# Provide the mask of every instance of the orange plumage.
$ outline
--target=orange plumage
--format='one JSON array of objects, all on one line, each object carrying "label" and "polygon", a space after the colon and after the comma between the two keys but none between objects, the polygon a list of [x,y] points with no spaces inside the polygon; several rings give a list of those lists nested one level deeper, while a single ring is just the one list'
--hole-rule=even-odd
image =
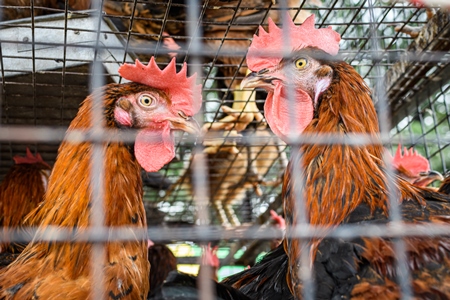
[{"label": "orange plumage", "polygon": [[[442,194],[416,187],[394,175],[387,173],[381,143],[361,145],[314,143],[322,134],[339,138],[351,137],[357,134],[370,134],[374,139],[378,139],[379,127],[369,88],[359,74],[348,64],[334,58],[338,51],[339,35],[329,28],[314,29],[314,17],[310,17],[299,27],[290,22],[284,25],[290,27],[292,47],[291,58],[264,56],[256,52],[263,47],[273,51],[284,45],[279,33],[280,29],[269,21],[269,33],[261,32],[253,41],[247,57],[247,63],[253,71],[243,82],[249,87],[262,87],[268,91],[265,107],[266,117],[273,131],[288,142],[293,132],[301,133],[314,142],[303,143],[292,151],[291,160],[285,175],[282,194],[284,202],[287,236],[282,247],[277,248],[258,264],[240,274],[231,276],[226,282],[250,296],[260,299],[302,299],[304,290],[300,266],[300,255],[306,251],[311,259],[311,263],[301,268],[311,268],[315,287],[309,291],[318,299],[350,298],[359,299],[399,299],[403,291],[399,283],[403,274],[398,274],[395,265],[397,256],[393,239],[388,238],[356,237],[350,239],[328,238],[315,238],[305,241],[289,237],[303,218],[297,213],[304,211],[304,222],[313,225],[320,225],[330,232],[340,224],[384,224],[389,222],[389,198],[397,199],[402,220],[409,224],[450,224],[450,199]],[[405,258],[411,277],[411,293],[418,298],[441,299],[450,297],[450,239],[446,237],[406,237],[405,242]],[[295,88],[291,95],[296,101],[289,101],[286,89],[288,83]]]},{"label": "orange plumage", "polygon": [[[36,208],[43,198],[51,168],[47,163],[43,161],[40,155],[33,156],[28,147],[26,157],[14,156],[15,163],[9,170],[0,186],[0,223],[4,230],[13,230],[22,225],[26,215]],[[14,252],[18,250],[13,247],[9,248],[9,243],[5,243],[1,245],[1,252]]]},{"label": "orange plumage", "polygon": [[[199,132],[196,123],[191,122],[190,116],[198,110],[200,98],[194,100],[191,88],[193,78],[177,81],[178,87],[163,86],[164,82],[171,84],[165,77],[185,76],[186,72],[174,74],[174,60],[162,73],[156,65],[143,66],[137,63],[138,69],[131,65],[123,65],[119,71],[127,80],[138,75],[137,81],[158,84],[161,90],[139,83],[109,84],[86,98],[69,127],[69,131],[74,130],[86,131],[95,123],[104,125],[112,136],[120,138],[124,134],[123,127],[136,128],[138,132],[133,154],[125,143],[107,140],[99,145],[103,154],[104,225],[110,227],[126,226],[129,230],[146,228],[146,221],[142,198],[141,164],[148,171],[157,171],[156,166],[164,165],[173,158],[173,143],[171,130],[176,129],[192,132]],[[34,240],[26,247],[19,257],[0,274],[0,299],[89,299],[95,294],[101,293],[103,299],[145,299],[149,289],[149,263],[147,259],[147,241],[136,238],[120,242],[109,238],[104,244],[104,260],[92,261],[94,243],[87,242],[42,242]],[[91,209],[93,205],[92,168],[91,159],[94,149],[93,143],[65,140],[60,146],[56,163],[49,179],[48,189],[43,203],[30,220],[44,229],[50,226],[63,227],[71,230],[77,235],[86,231],[96,215]],[[104,120],[93,120],[91,112],[95,104],[103,112]],[[94,286],[93,269],[102,270],[102,286]],[[183,99],[174,98],[173,94],[185,90]],[[161,140],[154,142],[142,141],[149,136]],[[104,100],[95,103],[94,98]]]}]

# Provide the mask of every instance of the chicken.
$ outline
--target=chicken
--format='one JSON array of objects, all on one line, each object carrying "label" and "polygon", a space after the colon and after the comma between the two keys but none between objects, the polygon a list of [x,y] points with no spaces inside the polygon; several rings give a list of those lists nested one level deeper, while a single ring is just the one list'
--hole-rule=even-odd
[{"label": "chicken", "polygon": [[[227,227],[240,225],[241,223],[232,206],[242,201],[245,196],[246,192],[252,190],[258,195],[262,195],[261,186],[275,186],[280,184],[280,180],[268,181],[264,181],[263,178],[273,166],[284,166],[285,153],[278,153],[278,147],[282,148],[282,146],[272,145],[277,143],[277,139],[266,130],[259,131],[258,128],[255,132],[255,136],[267,137],[270,138],[268,142],[264,142],[259,145],[247,146],[233,140],[242,137],[236,131],[232,130],[223,133],[227,139],[224,142],[223,138],[215,139],[211,139],[204,142],[205,147],[203,151],[208,167],[208,177],[210,201],[216,213],[219,223],[223,226]],[[193,187],[192,183],[193,177],[193,171],[191,167],[188,167],[179,179],[166,194],[164,201],[170,201],[177,198],[179,194],[184,195],[185,190],[192,196]]]},{"label": "chicken", "polygon": [[449,7],[449,2],[445,0],[406,0],[406,2],[409,2],[414,5],[419,6],[433,6],[435,7],[440,6],[445,7]]},{"label": "chicken", "polygon": [[[302,268],[312,268],[314,288],[309,290],[315,299],[400,299],[402,292],[399,283],[404,275],[396,273],[395,262],[399,254],[395,252],[394,239],[382,237],[357,237],[345,240],[338,238],[315,238],[303,241],[289,237],[293,235],[300,219],[299,210],[303,211],[308,224],[320,226],[329,233],[341,224],[351,224],[357,226],[372,224],[390,224],[389,196],[397,199],[402,220],[408,224],[450,224],[450,198],[442,194],[414,186],[402,179],[387,172],[381,143],[360,146],[341,144],[313,143],[323,134],[332,134],[336,138],[352,137],[356,134],[371,134],[375,139],[379,136],[378,122],[370,91],[362,78],[348,63],[335,59],[339,49],[340,36],[330,28],[314,29],[314,16],[311,16],[299,27],[289,20],[284,25],[290,28],[284,32],[270,20],[268,33],[261,28],[259,35],[254,37],[247,56],[248,66],[253,72],[242,81],[246,87],[260,87],[269,91],[264,107],[267,120],[273,131],[288,143],[301,132],[308,141],[293,148],[290,163],[285,175],[282,191],[286,224],[286,237],[282,245],[266,256],[262,261],[251,268],[233,276],[224,282],[242,291],[250,297],[258,299],[303,299],[303,283],[300,277]],[[441,299],[450,297],[450,241],[449,237],[404,237],[406,267],[409,271],[412,296],[422,299]],[[283,59],[280,49],[287,50],[283,37],[285,32],[289,32],[291,55]],[[299,269],[301,252],[310,258],[311,262]],[[292,87],[292,95],[296,101],[288,101],[287,86]],[[300,195],[304,201],[303,207],[297,207],[296,195]],[[261,49],[268,50],[271,55],[261,54]]]},{"label": "chicken", "polygon": [[[51,166],[44,161],[39,153],[34,156],[27,147],[25,158],[18,155],[13,157],[15,163],[9,170],[0,186],[0,222],[4,232],[7,236],[7,231],[16,229],[23,224],[25,216],[38,206],[39,203],[43,200],[43,196],[47,186],[48,178],[50,174]],[[9,247],[9,243],[5,243],[1,245],[1,252],[6,252],[13,253],[19,250],[14,247]]]},{"label": "chicken", "polygon": [[403,155],[401,147],[399,144],[395,155],[392,159],[392,164],[395,169],[400,177],[412,184],[421,187],[426,187],[430,184],[435,181],[442,181],[444,180],[443,176],[439,172],[430,170],[430,165],[427,159],[421,155],[415,150],[412,147],[409,151],[405,146]]},{"label": "chicken", "polygon": [[[235,201],[241,199],[247,189],[252,187],[252,181],[251,174],[247,174],[248,168],[247,151],[241,153],[234,141],[224,142],[221,139],[219,142],[215,141],[205,141],[205,147],[203,151],[207,162],[208,170],[209,194],[211,202],[216,212],[219,223],[225,226],[229,226],[240,222],[232,209],[231,206]],[[167,193],[163,201],[169,201],[173,199],[177,199],[179,192],[183,195],[185,190],[193,197],[193,170],[189,167]],[[236,135],[235,131],[230,136]]]},{"label": "chicken", "polygon": [[[28,18],[33,15],[35,16],[58,13],[59,12],[64,12],[66,0],[0,0],[0,6],[6,6],[6,8],[0,8],[0,21],[13,20],[24,18]],[[68,0],[68,10],[85,10],[90,8],[91,4],[91,0]],[[31,8],[35,8],[33,14]]]},{"label": "chicken", "polygon": [[[118,69],[121,76],[133,82],[122,84],[109,84],[97,90],[83,102],[75,118],[70,124],[66,140],[61,144],[44,199],[43,203],[32,218],[40,220],[38,233],[50,227],[67,229],[74,234],[63,242],[54,242],[34,240],[26,247],[19,257],[0,274],[0,299],[91,299],[95,295],[102,299],[145,299],[149,289],[149,263],[147,257],[147,240],[136,237],[133,231],[146,228],[142,189],[141,166],[148,172],[154,172],[172,160],[175,154],[173,130],[181,130],[193,133],[199,133],[198,124],[191,118],[201,107],[200,85],[194,85],[196,76],[186,77],[186,64],[177,74],[174,60],[162,71],[152,59],[146,67],[136,60],[136,64],[125,64]],[[70,133],[76,130],[86,133],[94,127],[103,125],[109,134],[104,142],[97,144],[103,155],[103,173],[102,180],[104,197],[101,206],[105,207],[103,225],[110,228],[104,247],[104,259],[92,260],[95,242],[77,241],[77,236],[89,233],[89,229],[97,222],[98,214],[93,210],[98,207],[93,194],[93,183],[90,179],[94,146],[91,142],[74,140]],[[114,241],[113,228],[121,226],[129,233],[127,241]],[[119,139],[131,133],[130,129],[137,129],[133,150]],[[102,120],[95,118],[91,112],[97,109],[102,112]],[[103,276],[99,277],[93,270],[99,270]]]},{"label": "chicken", "polygon": [[148,259],[150,263],[151,268],[149,277],[150,291],[155,290],[162,285],[164,281],[168,275],[171,271],[177,270],[177,262],[176,258],[170,249],[166,245],[158,243],[150,243],[148,250]]},{"label": "chicken", "polygon": [[[422,27],[412,26],[411,26],[407,24],[399,24],[393,29],[397,32],[399,32],[407,34],[413,38],[417,38],[422,30]],[[436,13],[434,8],[430,7],[426,7],[427,22],[428,21],[436,14]],[[414,5],[421,6],[425,5],[423,3],[419,3],[422,1],[412,1],[410,2]]]}]

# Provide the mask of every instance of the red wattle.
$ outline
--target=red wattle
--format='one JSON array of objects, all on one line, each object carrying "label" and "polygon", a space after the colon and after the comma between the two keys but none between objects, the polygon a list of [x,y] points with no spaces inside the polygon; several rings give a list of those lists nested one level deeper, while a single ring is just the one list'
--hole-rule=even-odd
[{"label": "red wattle", "polygon": [[295,90],[295,97],[294,101],[290,101],[283,91],[283,86],[280,84],[276,84],[274,91],[269,93],[266,99],[264,109],[266,118],[273,132],[282,139],[287,142],[287,138],[292,134],[299,135],[309,124],[313,118],[314,108],[310,96],[305,92],[301,90]]},{"label": "red wattle", "polygon": [[142,129],[138,134],[135,141],[135,156],[140,165],[148,172],[154,172],[160,170],[163,166],[171,161],[175,156],[173,136],[171,134],[169,124],[159,129]]}]

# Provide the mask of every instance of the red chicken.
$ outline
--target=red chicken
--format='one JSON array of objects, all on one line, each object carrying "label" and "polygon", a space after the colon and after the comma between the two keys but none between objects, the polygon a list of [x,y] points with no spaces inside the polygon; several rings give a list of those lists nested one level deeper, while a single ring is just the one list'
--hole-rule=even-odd
[{"label": "red chicken", "polygon": [[[43,198],[51,168],[42,158],[38,152],[35,157],[27,147],[25,158],[18,155],[13,157],[15,163],[9,170],[0,186],[0,224],[4,230],[15,229],[22,224],[26,215],[36,208]],[[9,243],[5,243],[1,245],[0,252],[8,252],[13,253],[18,250],[13,247],[9,248]]]},{"label": "red chicken", "polygon": [[[6,6],[0,8],[0,21],[12,20],[31,17],[32,15],[36,16],[43,15],[52,14],[60,12],[64,12],[66,3],[66,1],[64,0],[0,0],[0,6]],[[91,0],[70,0],[67,2],[68,6],[68,10],[85,10],[90,8],[91,4]],[[34,9],[33,13],[31,8],[35,8]]]},{"label": "red chicken", "polygon": [[[265,107],[265,115],[273,131],[288,142],[300,132],[314,141],[322,134],[332,134],[337,138],[351,137],[357,134],[370,134],[376,138],[379,133],[377,117],[369,89],[359,74],[348,64],[333,57],[338,53],[340,36],[330,28],[315,29],[313,15],[300,26],[296,26],[292,21],[285,22],[289,30],[281,30],[270,20],[268,33],[260,28],[259,36],[255,36],[247,56],[247,63],[252,72],[242,83],[248,87],[261,87],[268,91]],[[322,226],[331,231],[339,225],[349,223],[356,225],[388,223],[390,214],[389,207],[389,196],[397,198],[403,222],[416,224],[439,223],[450,223],[450,197],[414,186],[402,179],[385,172],[386,166],[382,158],[384,150],[381,143],[370,145],[323,144],[305,143],[293,149],[290,163],[285,175],[282,194],[284,201],[287,237],[292,235],[299,219],[298,213],[302,208],[309,224]],[[315,238],[303,244],[298,239],[285,238],[283,244],[250,269],[237,274],[225,281],[254,299],[302,299],[303,283],[300,277],[300,254],[305,250],[312,260],[311,266],[315,288],[310,290],[316,299],[400,299],[402,291],[398,282],[402,279],[395,266],[397,256],[392,239],[380,237],[357,237],[349,240],[334,238]],[[450,239],[446,237],[405,237],[407,269],[409,267],[411,290],[415,298],[442,299],[450,297]],[[296,207],[297,202],[294,195],[301,195],[304,200],[304,208]],[[282,58],[286,45],[290,45],[291,56]],[[296,101],[288,101],[288,86],[292,87],[292,95]],[[289,42],[284,38],[289,31]],[[270,51],[265,56],[261,50]]]},{"label": "red chicken", "polygon": [[[129,230],[146,228],[146,224],[142,196],[141,166],[147,171],[156,171],[174,158],[174,144],[172,129],[198,133],[199,128],[191,117],[201,106],[200,85],[193,85],[196,76],[186,77],[186,64],[177,74],[174,60],[162,71],[152,59],[147,67],[136,61],[135,65],[126,64],[120,67],[119,74],[133,82],[124,84],[109,84],[97,90],[82,103],[77,115],[70,125],[69,132],[75,130],[87,131],[95,124],[104,124],[110,135],[119,138],[131,132],[125,128],[137,129],[134,150],[116,139],[99,144],[102,149],[104,170],[103,185],[104,195],[103,204],[105,208],[104,225],[110,227],[126,226]],[[126,241],[114,241],[111,237],[104,244],[104,260],[92,261],[93,243],[70,240],[66,242],[54,242],[32,241],[15,261],[0,274],[0,299],[92,299],[94,293],[105,299],[145,299],[149,289],[149,263],[147,259],[147,241],[136,238]],[[94,212],[89,208],[93,205],[92,184],[90,178],[94,145],[86,141],[81,142],[67,139],[61,144],[43,203],[36,212],[35,218],[40,221],[40,230],[50,226],[67,228],[77,235],[87,231],[93,223]],[[93,268],[103,272],[103,286],[93,286]],[[103,111],[104,120],[94,119],[90,111],[97,108]],[[92,99],[103,99],[102,103]]]},{"label": "red chicken", "polygon": [[395,155],[392,159],[392,164],[400,177],[412,184],[421,187],[426,187],[433,182],[437,180],[440,181],[444,180],[443,175],[436,171],[430,170],[430,165],[427,159],[418,153],[417,151],[412,148],[409,150],[405,147],[402,155],[402,151],[401,146],[399,144]]}]

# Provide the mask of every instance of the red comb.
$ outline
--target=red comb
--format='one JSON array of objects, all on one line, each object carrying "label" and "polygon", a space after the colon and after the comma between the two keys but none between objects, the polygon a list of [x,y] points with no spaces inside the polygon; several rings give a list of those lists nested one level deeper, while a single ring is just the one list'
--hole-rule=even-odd
[{"label": "red comb", "polygon": [[211,248],[211,244],[209,243],[208,242],[208,246],[203,248],[202,263],[204,265],[208,265],[212,267],[217,267],[217,269],[220,265],[220,262],[218,256],[217,258],[217,254],[218,246]]},{"label": "red comb", "polygon": [[424,6],[424,2],[421,0],[410,0],[411,4],[413,4],[415,6],[422,7]]},{"label": "red comb", "polygon": [[28,147],[27,146],[26,152],[26,156],[23,157],[18,155],[14,156],[13,159],[16,165],[17,164],[33,164],[40,163],[48,167],[49,168],[51,168],[50,165],[49,165],[44,161],[39,153],[36,154],[36,156],[33,155]]},{"label": "red comb", "polygon": [[282,230],[284,230],[286,228],[286,224],[284,218],[276,213],[274,210],[270,210],[271,218],[276,222],[276,226],[277,226]]},{"label": "red comb", "polygon": [[[285,18],[284,26],[289,26],[288,30],[284,30],[276,25],[270,17],[268,21],[268,33],[260,26],[259,31],[259,35],[254,35],[252,43],[248,51],[247,58],[247,64],[250,69],[254,71],[272,67],[278,65],[282,58],[281,51],[286,48],[286,44],[290,43],[292,51],[301,49],[307,47],[315,47],[320,49],[331,55],[336,55],[339,50],[340,35],[330,27],[319,29],[315,29],[315,16],[311,15],[300,25],[296,26],[288,14]],[[267,55],[263,55],[261,51],[268,51]],[[289,33],[289,38],[284,36]],[[280,55],[275,55],[280,52]]]},{"label": "red comb", "polygon": [[428,160],[417,152],[417,151],[412,148],[409,150],[404,146],[404,153],[402,156],[401,144],[399,144],[395,155],[392,160],[393,166],[398,169],[401,166],[413,174],[418,174],[422,172],[427,172],[430,170],[430,166]]},{"label": "red comb", "polygon": [[175,59],[172,59],[170,63],[162,70],[157,65],[153,56],[147,66],[136,60],[134,64],[123,64],[118,70],[120,75],[124,78],[128,80],[146,85],[166,91],[171,96],[172,108],[175,111],[182,110],[187,116],[193,116],[200,109],[202,101],[201,90],[201,84],[195,84],[196,78],[196,73],[190,77],[187,77],[187,65],[185,62],[179,73],[176,72]]}]

